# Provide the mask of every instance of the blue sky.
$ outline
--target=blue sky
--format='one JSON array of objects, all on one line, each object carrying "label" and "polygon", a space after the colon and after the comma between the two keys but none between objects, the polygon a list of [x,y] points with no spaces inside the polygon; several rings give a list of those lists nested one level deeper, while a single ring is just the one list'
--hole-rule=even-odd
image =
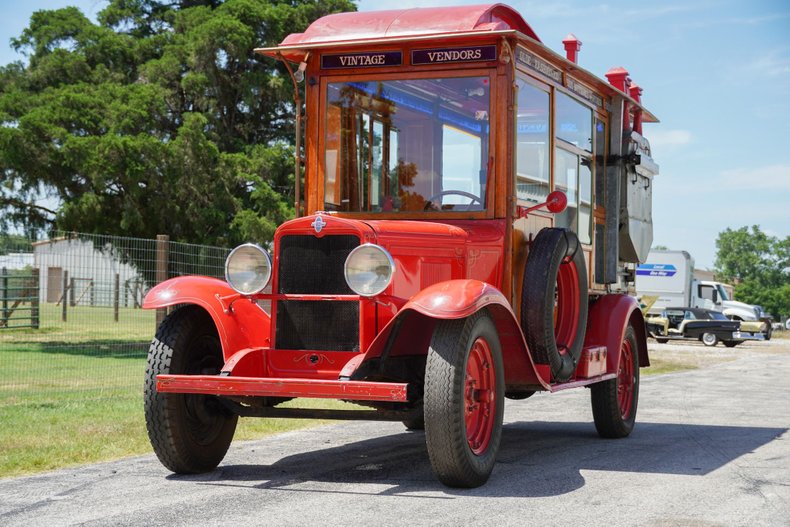
[{"label": "blue sky", "polygon": [[[644,90],[643,102],[662,122],[656,125],[645,125],[645,135],[651,142],[654,158],[662,169],[655,181],[653,199],[654,243],[689,251],[699,267],[712,267],[715,256],[715,238],[721,230],[756,224],[771,236],[790,236],[790,3],[785,0],[692,0],[653,2],[572,0],[550,1],[510,1],[547,46],[562,53],[561,40],[572,31],[583,43],[579,64],[600,77],[612,66],[623,66]],[[0,0],[0,64],[23,58],[10,49],[9,39],[20,34],[34,10],[76,5],[92,18],[106,3],[102,0]],[[360,10],[482,3],[459,0],[360,0]]]}]

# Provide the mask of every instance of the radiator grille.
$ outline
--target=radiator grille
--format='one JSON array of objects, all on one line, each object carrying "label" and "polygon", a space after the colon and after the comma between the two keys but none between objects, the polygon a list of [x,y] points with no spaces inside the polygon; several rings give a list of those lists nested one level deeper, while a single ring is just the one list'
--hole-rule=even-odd
[{"label": "radiator grille", "polygon": [[[359,245],[359,239],[352,235],[331,235],[320,238],[310,235],[288,235],[280,239],[278,274],[278,294],[354,294],[346,283],[343,270],[345,261],[349,253]],[[276,346],[281,349],[308,350],[355,351],[359,350],[359,302],[315,301],[304,301],[291,300],[277,302],[276,325]]]}]

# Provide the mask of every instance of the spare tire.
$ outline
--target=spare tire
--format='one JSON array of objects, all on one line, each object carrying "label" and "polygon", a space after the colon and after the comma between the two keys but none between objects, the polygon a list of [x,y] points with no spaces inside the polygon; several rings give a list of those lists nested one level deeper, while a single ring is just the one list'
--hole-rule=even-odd
[{"label": "spare tire", "polygon": [[521,323],[530,352],[537,363],[550,365],[553,379],[560,382],[570,379],[576,369],[583,346],[588,312],[588,286],[586,266],[581,245],[576,235],[567,229],[545,228],[540,231],[531,244],[523,281],[521,309]]}]

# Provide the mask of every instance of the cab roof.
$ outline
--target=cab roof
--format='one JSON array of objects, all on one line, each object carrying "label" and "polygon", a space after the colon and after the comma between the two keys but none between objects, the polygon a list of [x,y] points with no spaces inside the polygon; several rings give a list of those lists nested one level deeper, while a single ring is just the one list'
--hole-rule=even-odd
[{"label": "cab roof", "polygon": [[394,41],[430,37],[434,38],[460,36],[466,34],[479,34],[505,32],[518,32],[538,42],[539,38],[518,12],[503,3],[465,6],[418,8],[362,12],[348,12],[327,15],[315,21],[302,33],[289,34],[276,48],[259,48],[254,51],[269,56],[276,57],[280,55],[291,61],[298,62],[308,49],[349,44]]},{"label": "cab roof", "polygon": [[303,61],[312,50],[332,49],[365,45],[384,45],[417,40],[471,39],[495,36],[517,36],[520,41],[554,63],[563,65],[565,71],[571,71],[606,94],[623,96],[633,107],[643,110],[644,122],[658,122],[657,118],[627,93],[623,93],[601,79],[545,46],[529,25],[517,11],[504,3],[444,7],[414,8],[394,10],[336,13],[317,19],[302,33],[291,33],[276,47],[254,49],[256,53],[297,63]]},{"label": "cab roof", "polygon": [[364,12],[351,12],[332,14],[321,18],[313,22],[304,33],[295,33],[286,37],[280,45],[286,46],[335,42],[376,38],[392,38],[462,32],[516,30],[538,41],[538,37],[517,11],[504,4],[489,4],[466,6],[417,8]]}]

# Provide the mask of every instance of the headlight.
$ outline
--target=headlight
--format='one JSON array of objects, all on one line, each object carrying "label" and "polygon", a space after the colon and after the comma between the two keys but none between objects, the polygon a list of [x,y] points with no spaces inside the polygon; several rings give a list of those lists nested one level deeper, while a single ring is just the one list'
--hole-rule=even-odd
[{"label": "headlight", "polygon": [[249,295],[257,293],[264,289],[268,283],[271,276],[272,263],[268,253],[258,245],[248,243],[236,247],[228,256],[225,263],[225,278],[229,285],[238,292],[244,295]]},{"label": "headlight", "polygon": [[363,244],[351,251],[346,260],[344,269],[346,282],[353,291],[361,296],[374,296],[380,294],[390,285],[395,269],[394,262],[390,254],[383,248],[374,244]]}]

